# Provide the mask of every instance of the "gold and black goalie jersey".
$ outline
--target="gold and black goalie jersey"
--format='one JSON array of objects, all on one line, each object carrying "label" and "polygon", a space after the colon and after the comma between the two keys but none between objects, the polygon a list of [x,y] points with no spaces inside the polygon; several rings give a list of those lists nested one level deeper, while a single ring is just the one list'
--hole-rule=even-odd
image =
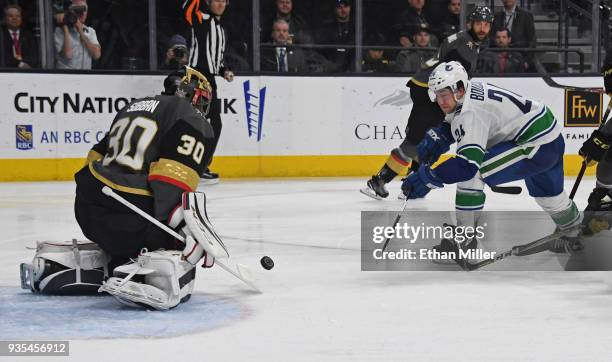
[{"label": "gold and black goalie jersey", "polygon": [[110,130],[102,140],[91,149],[88,155],[88,168],[92,175],[101,182],[116,190],[131,194],[155,197],[155,216],[159,219],[166,219],[168,214],[180,199],[180,194],[184,191],[194,191],[198,184],[200,175],[204,169],[204,139],[213,137],[212,130],[202,114],[185,99],[174,96],[159,95],[133,101],[118,113],[112,123]]}]

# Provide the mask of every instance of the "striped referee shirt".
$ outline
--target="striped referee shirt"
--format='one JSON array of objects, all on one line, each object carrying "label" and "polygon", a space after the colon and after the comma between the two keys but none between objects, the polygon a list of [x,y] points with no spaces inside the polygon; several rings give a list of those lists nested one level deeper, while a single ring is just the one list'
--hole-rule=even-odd
[{"label": "striped referee shirt", "polygon": [[202,72],[207,78],[213,87],[217,86],[213,75],[218,75],[222,76],[226,70],[223,60],[225,50],[226,38],[225,31],[216,17],[200,10],[200,0],[185,0],[182,5],[186,20],[191,28],[191,49],[189,59],[189,65]]}]

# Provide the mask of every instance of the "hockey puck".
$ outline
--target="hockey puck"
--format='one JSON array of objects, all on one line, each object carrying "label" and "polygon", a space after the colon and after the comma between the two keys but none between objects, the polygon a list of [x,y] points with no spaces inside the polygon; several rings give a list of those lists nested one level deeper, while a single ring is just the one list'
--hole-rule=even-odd
[{"label": "hockey puck", "polygon": [[267,270],[269,270],[273,268],[274,266],[274,262],[270,257],[266,256],[265,256],[261,258],[260,262],[263,268]]}]

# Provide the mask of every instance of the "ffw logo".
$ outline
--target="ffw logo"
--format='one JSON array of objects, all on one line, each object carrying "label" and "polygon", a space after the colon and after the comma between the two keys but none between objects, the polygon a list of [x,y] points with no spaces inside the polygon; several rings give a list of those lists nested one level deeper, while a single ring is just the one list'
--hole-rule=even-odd
[{"label": "ffw logo", "polygon": [[266,87],[260,88],[258,92],[251,92],[250,81],[248,80],[243,83],[245,104],[246,108],[246,116],[248,135],[250,137],[256,137],[258,143],[261,139],[262,135],[262,131],[264,111]]}]

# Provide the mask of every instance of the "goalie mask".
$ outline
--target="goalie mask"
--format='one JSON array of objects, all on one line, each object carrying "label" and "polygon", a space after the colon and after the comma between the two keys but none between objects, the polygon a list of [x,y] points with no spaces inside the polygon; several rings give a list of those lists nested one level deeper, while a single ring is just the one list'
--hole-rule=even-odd
[{"label": "goalie mask", "polygon": [[164,90],[163,94],[170,95],[175,95],[182,98],[185,98],[191,102],[193,106],[199,110],[205,115],[207,116],[212,98],[212,88],[206,77],[196,70],[188,66],[184,66],[179,70],[170,74],[164,81]]}]

